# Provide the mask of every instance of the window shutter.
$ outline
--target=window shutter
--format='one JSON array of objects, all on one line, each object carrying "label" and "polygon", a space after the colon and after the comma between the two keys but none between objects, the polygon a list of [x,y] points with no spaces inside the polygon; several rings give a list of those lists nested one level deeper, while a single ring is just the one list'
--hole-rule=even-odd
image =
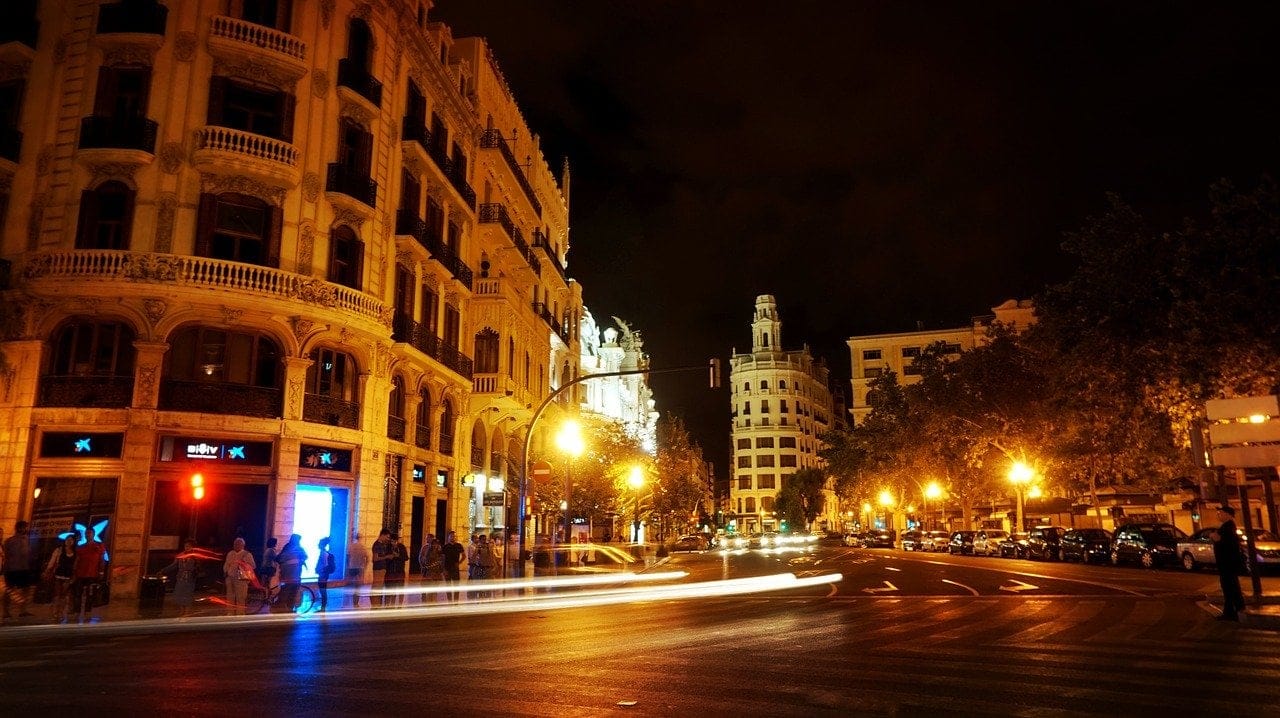
[{"label": "window shutter", "polygon": [[267,267],[280,268],[280,258],[283,217],[283,208],[277,204],[270,208],[269,226],[267,230],[268,256]]},{"label": "window shutter", "polygon": [[289,93],[280,93],[280,112],[281,134],[280,139],[286,142],[293,143],[296,100],[295,96]]},{"label": "window shutter", "polygon": [[216,215],[218,200],[216,195],[208,193],[201,193],[199,202],[197,224],[197,234],[195,239],[194,254],[201,257],[209,257],[211,253],[211,242],[216,226]]},{"label": "window shutter", "polygon": [[364,242],[358,239],[353,239],[353,247],[354,255],[352,263],[352,274],[353,284],[352,288],[358,291],[363,291],[363,264],[365,248]]},{"label": "window shutter", "polygon": [[96,249],[93,231],[97,224],[98,210],[98,194],[91,190],[83,190],[81,198],[76,239],[76,249]]},{"label": "window shutter", "polygon": [[94,102],[94,115],[105,116],[113,114],[115,101],[117,69],[103,66],[99,70],[98,80]]},{"label": "window shutter", "polygon": [[211,76],[207,113],[207,125],[223,126],[226,92],[229,80],[225,76]]},{"label": "window shutter", "polygon": [[131,236],[134,220],[134,216],[136,196],[136,191],[129,190],[124,193],[124,208],[120,239],[121,243],[120,249],[125,250],[131,249]]}]

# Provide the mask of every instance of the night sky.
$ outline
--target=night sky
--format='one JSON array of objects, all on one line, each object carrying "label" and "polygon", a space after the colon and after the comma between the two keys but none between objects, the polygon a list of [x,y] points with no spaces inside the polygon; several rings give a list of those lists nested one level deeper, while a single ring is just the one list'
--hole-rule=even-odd
[{"label": "night sky", "polygon": [[[460,36],[486,36],[552,167],[568,156],[572,170],[570,275],[583,282],[585,302],[601,322],[616,314],[641,332],[654,368],[690,364],[748,349],[754,296],[774,293],[781,307],[786,348],[808,344],[832,366],[833,384],[848,389],[849,357],[843,341],[853,335],[962,325],[1006,299],[1030,297],[1072,269],[1059,247],[1063,234],[1106,207],[1105,192],[1115,192],[1161,223],[1205,211],[1208,184],[1225,176],[1245,186],[1280,166],[1280,3],[1225,10],[1216,3],[826,2],[440,0],[431,14]],[[660,412],[683,416],[723,477],[729,457],[728,391],[708,392],[702,372],[682,378],[652,377]]]}]

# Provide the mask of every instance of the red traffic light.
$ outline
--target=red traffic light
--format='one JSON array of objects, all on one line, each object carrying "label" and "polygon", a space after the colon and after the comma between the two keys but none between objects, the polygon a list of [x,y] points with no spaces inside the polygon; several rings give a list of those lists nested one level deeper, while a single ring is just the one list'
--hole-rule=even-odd
[{"label": "red traffic light", "polygon": [[191,493],[192,499],[197,501],[202,500],[205,496],[205,492],[204,479],[203,475],[199,473],[195,473],[190,478]]}]

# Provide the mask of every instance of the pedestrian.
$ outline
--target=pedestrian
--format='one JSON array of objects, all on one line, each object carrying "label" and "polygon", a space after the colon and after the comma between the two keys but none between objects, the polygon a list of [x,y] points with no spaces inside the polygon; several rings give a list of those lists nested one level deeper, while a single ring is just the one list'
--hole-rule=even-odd
[{"label": "pedestrian", "polygon": [[[446,540],[441,549],[441,553],[443,560],[443,571],[445,583],[456,587],[460,582],[461,566],[465,559],[465,548],[457,541],[456,532],[451,531],[447,533]],[[449,593],[450,600],[455,601],[459,598],[456,590]]]},{"label": "pedestrian", "polygon": [[1244,566],[1244,557],[1241,547],[1241,538],[1234,522],[1235,511],[1231,506],[1222,505],[1217,508],[1217,515],[1220,525],[1217,530],[1210,532],[1217,570],[1223,595],[1223,608],[1218,620],[1227,621],[1238,621],[1240,612],[1245,608],[1244,598],[1239,582],[1239,574]]},{"label": "pedestrian", "polygon": [[74,577],[72,587],[73,594],[78,601],[77,618],[79,623],[91,618],[96,596],[101,589],[106,575],[105,548],[101,542],[97,541],[94,529],[85,528],[85,542],[77,547],[73,571]]},{"label": "pedestrian", "polygon": [[328,590],[328,584],[330,577],[336,570],[336,560],[333,554],[329,549],[331,541],[329,537],[324,537],[318,543],[319,552],[316,565],[317,575],[317,586],[319,595],[321,612],[327,612]]},{"label": "pedestrian", "polygon": [[390,534],[391,552],[386,559],[386,570],[384,578],[384,585],[387,595],[384,600],[384,605],[394,606],[403,605],[405,600],[404,589],[407,577],[406,566],[409,560],[409,555],[408,551],[398,534]]},{"label": "pedestrian", "polygon": [[468,578],[470,580],[475,580],[477,571],[476,556],[479,539],[478,534],[471,534],[465,548]]},{"label": "pedestrian", "polygon": [[423,603],[436,600],[437,596],[436,592],[427,592],[427,588],[443,580],[444,569],[443,565],[442,544],[434,535],[429,533],[426,536],[418,557],[421,573],[421,578],[424,590],[421,596]]},{"label": "pedestrian", "polygon": [[67,619],[72,598],[71,585],[74,578],[74,567],[76,552],[77,533],[71,532],[66,535],[62,544],[54,551],[45,567],[45,579],[52,583],[53,589],[52,619],[54,623],[64,623]]},{"label": "pedestrian", "polygon": [[349,600],[352,608],[358,608],[360,603],[360,590],[364,583],[365,570],[370,561],[370,552],[360,541],[360,534],[356,533],[352,537],[347,549],[346,563],[347,567],[346,576]]},{"label": "pedestrian", "polygon": [[[493,577],[496,566],[496,557],[492,544],[484,534],[479,534],[477,538],[473,556],[474,565],[473,569],[472,580],[477,581],[487,581]],[[486,598],[492,596],[488,590],[476,592],[477,597]]]},{"label": "pedestrian", "polygon": [[3,541],[4,564],[3,569],[5,582],[3,619],[32,616],[26,609],[33,596],[36,578],[33,568],[30,540],[28,533],[29,525],[27,521],[18,521],[15,525],[14,535]]},{"label": "pedestrian", "polygon": [[227,553],[224,563],[224,576],[226,588],[226,598],[228,605],[228,615],[243,615],[246,611],[249,585],[255,579],[255,560],[251,552],[245,550],[245,540],[237,537],[233,543],[233,549]]},{"label": "pedestrian", "polygon": [[274,588],[278,585],[278,565],[277,558],[278,554],[277,547],[278,543],[276,537],[269,537],[262,558],[256,570],[258,580],[262,585],[265,592],[269,596]]},{"label": "pedestrian", "polygon": [[303,570],[307,565],[307,554],[301,546],[301,535],[294,533],[280,551],[276,558],[279,568],[279,577],[281,588],[277,604],[282,611],[295,612],[298,606],[301,590],[301,577]]},{"label": "pedestrian", "polygon": [[187,539],[184,544],[184,550],[176,556],[172,563],[159,571],[162,576],[172,571],[175,575],[175,586],[173,594],[173,602],[179,608],[182,615],[188,615],[194,603],[194,594],[198,561],[194,551],[195,545],[193,539]]},{"label": "pedestrian", "polygon": [[384,598],[382,594],[384,589],[388,558],[394,554],[394,545],[391,541],[391,533],[389,529],[383,528],[380,532],[378,538],[374,543],[372,549],[372,587],[371,606],[375,604],[380,607],[384,605]]}]

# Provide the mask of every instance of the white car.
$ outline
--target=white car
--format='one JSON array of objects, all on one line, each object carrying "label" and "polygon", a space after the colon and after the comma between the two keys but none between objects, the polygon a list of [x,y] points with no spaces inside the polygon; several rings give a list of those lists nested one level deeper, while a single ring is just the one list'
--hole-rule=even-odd
[{"label": "white car", "polygon": [[[1216,564],[1212,541],[1210,535],[1217,528],[1203,528],[1187,538],[1177,543],[1177,554],[1184,569],[1194,570],[1200,567],[1213,568]],[[1271,565],[1280,565],[1280,541],[1268,531],[1254,528],[1253,533],[1256,552],[1254,564],[1263,567]],[[1246,550],[1243,529],[1238,529],[1241,536],[1242,550]]]},{"label": "white car", "polygon": [[1008,538],[1009,534],[1005,530],[991,529],[986,529],[978,532],[975,536],[973,543],[973,555],[996,556],[1000,556],[1000,544]]}]

